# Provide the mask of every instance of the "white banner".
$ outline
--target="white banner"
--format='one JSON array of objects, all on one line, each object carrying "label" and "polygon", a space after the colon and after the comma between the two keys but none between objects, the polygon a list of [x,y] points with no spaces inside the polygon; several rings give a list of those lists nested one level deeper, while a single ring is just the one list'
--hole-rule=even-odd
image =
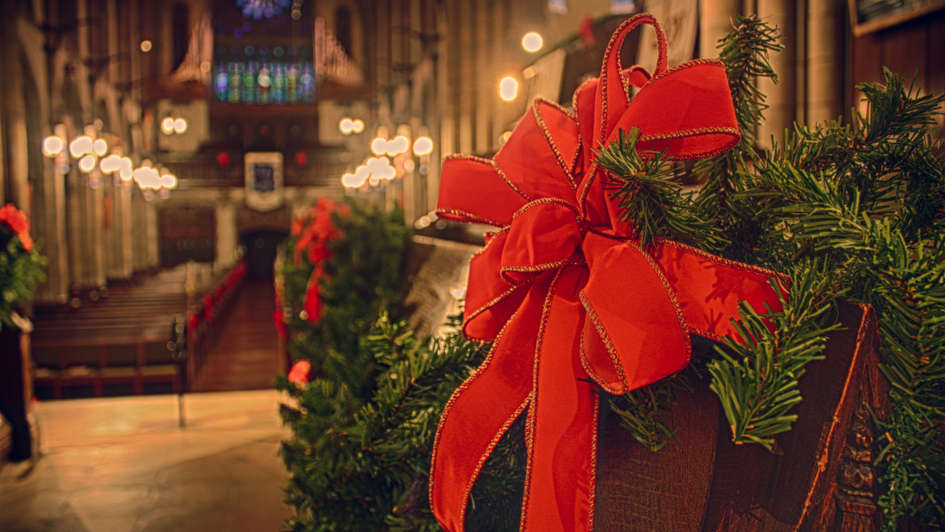
[{"label": "white banner", "polygon": [[251,152],[244,155],[245,186],[246,204],[251,208],[258,211],[268,211],[273,210],[281,206],[283,202],[283,154],[279,152]]}]

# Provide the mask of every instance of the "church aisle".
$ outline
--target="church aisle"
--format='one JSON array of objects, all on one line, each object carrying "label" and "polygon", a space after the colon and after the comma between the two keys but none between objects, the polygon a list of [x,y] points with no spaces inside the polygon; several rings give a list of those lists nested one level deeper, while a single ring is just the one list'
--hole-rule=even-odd
[{"label": "church aisle", "polygon": [[198,372],[191,390],[197,392],[212,392],[272,388],[276,374],[285,371],[284,360],[279,351],[277,332],[272,319],[274,308],[274,293],[271,279],[249,279],[241,289],[234,306],[224,325],[217,343]]},{"label": "church aisle", "polygon": [[185,395],[186,427],[178,428],[176,395],[165,395],[41,402],[37,408],[42,440],[42,455],[32,471],[22,477],[23,468],[7,466],[0,470],[0,530],[7,532],[62,531],[88,532],[109,531],[278,531],[290,511],[282,502],[286,473],[277,454],[280,440],[288,436],[277,415],[279,393],[267,390],[259,391]]}]

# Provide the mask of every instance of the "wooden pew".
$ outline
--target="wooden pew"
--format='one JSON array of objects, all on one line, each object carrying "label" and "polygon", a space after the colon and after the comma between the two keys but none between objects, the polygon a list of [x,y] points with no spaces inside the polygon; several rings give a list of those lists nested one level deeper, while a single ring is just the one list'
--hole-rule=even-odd
[{"label": "wooden pew", "polygon": [[[234,297],[238,284],[230,282],[230,289],[222,290],[224,281],[230,280],[240,266],[224,271],[213,271],[207,266],[191,266],[183,265],[139,280],[120,284],[109,290],[108,298],[73,308],[66,306],[37,308],[33,338],[34,382],[40,396],[60,398],[81,387],[95,397],[118,392],[139,394],[156,391],[179,392],[186,386],[185,376],[194,362],[188,361],[188,368],[182,372],[175,357],[176,344],[172,343],[172,323],[183,324],[185,315],[202,304],[197,302],[219,299],[219,305],[223,305]],[[214,332],[208,325],[207,332]]]}]

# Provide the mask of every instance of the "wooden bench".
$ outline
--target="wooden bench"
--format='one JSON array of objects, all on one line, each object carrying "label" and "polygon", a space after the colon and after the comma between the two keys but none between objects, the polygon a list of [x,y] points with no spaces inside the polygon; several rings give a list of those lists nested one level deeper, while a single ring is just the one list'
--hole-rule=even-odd
[{"label": "wooden bench", "polygon": [[245,262],[241,262],[216,280],[213,289],[189,309],[186,324],[187,377],[189,382],[193,382],[197,373],[204,365],[210,352],[218,341],[227,317],[231,310],[247,273],[247,266]]},{"label": "wooden bench", "polygon": [[[35,386],[39,397],[60,398],[64,396],[87,395],[139,394],[153,392],[179,392],[184,390],[192,361],[183,369],[177,356],[182,351],[171,341],[175,334],[174,324],[183,324],[185,315],[204,304],[200,302],[221,292],[222,284],[237,268],[194,275],[194,266],[183,265],[133,282],[120,284],[109,290],[108,298],[73,308],[65,306],[36,308],[32,346]],[[231,299],[234,289],[226,292]]]}]

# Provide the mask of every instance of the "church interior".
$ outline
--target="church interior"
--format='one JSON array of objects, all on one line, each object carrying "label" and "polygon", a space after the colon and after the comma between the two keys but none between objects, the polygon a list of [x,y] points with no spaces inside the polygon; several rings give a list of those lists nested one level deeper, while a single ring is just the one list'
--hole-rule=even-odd
[{"label": "church interior", "polygon": [[[648,430],[669,436],[658,444],[623,436],[617,399],[639,385],[608,387],[596,364],[618,359],[620,334],[588,300],[606,254],[591,243],[619,237],[618,225],[602,231],[581,202],[616,191],[582,184],[606,167],[608,138],[689,153],[667,165],[674,197],[692,206],[713,187],[701,159],[734,149],[728,164],[761,176],[777,157],[821,157],[818,167],[854,174],[855,154],[837,163],[843,149],[867,151],[873,134],[928,143],[921,165],[916,146],[862,162],[870,179],[892,174],[890,159],[910,160],[904,175],[929,175],[929,184],[901,186],[924,229],[904,229],[904,250],[926,249],[909,238],[935,240],[945,226],[945,99],[945,1],[926,0],[4,0],[0,31],[0,445],[0,531],[429,530],[473,530],[875,530],[899,518],[901,530],[931,530],[945,522],[945,504],[921,494],[945,488],[945,466],[930,472],[895,510],[881,461],[887,409],[894,419],[901,384],[885,354],[893,345],[879,292],[845,292],[830,314],[843,327],[822,329],[828,359],[804,376],[797,429],[738,441],[731,406],[716,400],[718,384],[689,386]],[[525,310],[542,282],[556,292],[585,259],[591,269],[570,305],[584,309],[574,342],[577,382],[594,384],[592,465],[554,455],[555,473],[542,477],[539,426],[545,363],[542,335],[555,335],[556,311],[541,311],[541,325],[528,341],[511,339]],[[463,394],[510,342],[528,356],[528,387],[490,436],[452,515],[442,473],[451,433],[447,418],[464,412]],[[877,91],[894,85],[886,71],[903,77],[916,127],[851,136],[858,148],[822,140],[835,122],[868,129]],[[937,438],[928,451],[945,465],[945,403],[945,344],[930,341],[911,367],[923,375],[923,420]],[[740,233],[713,249],[723,263],[778,270],[822,251],[813,243],[789,261]],[[617,71],[617,93],[642,103],[619,119],[638,128],[595,138],[597,124],[607,124],[607,68]],[[518,220],[565,204],[583,243],[552,257],[572,234],[560,211],[544,235],[517,235]],[[632,233],[680,317],[675,272],[651,256],[643,228]],[[681,321],[693,361],[724,336]],[[715,98],[710,73],[691,82],[680,74],[718,66],[724,103],[705,111],[694,94]],[[713,122],[661,136],[645,128],[702,112]],[[579,501],[548,511],[536,483],[579,484],[546,497]],[[498,244],[507,246],[500,273],[476,276]],[[678,79],[685,97],[645,100]],[[552,173],[571,180],[567,199],[544,181]],[[691,246],[697,232],[669,227],[667,234]],[[758,42],[759,64],[732,66]],[[558,260],[561,273],[543,277],[524,278]],[[590,480],[561,480],[572,469],[591,469]],[[938,338],[933,317],[913,338]],[[753,463],[754,478],[723,477],[739,468]],[[624,196],[619,209],[633,210],[640,186]],[[583,351],[595,326],[594,342],[601,362]],[[538,142],[551,145],[542,155],[520,155]],[[748,234],[787,227],[759,221]],[[636,223],[664,224],[669,209]],[[599,217],[621,212],[602,198]],[[759,96],[761,120],[743,102]],[[931,296],[917,317],[945,301]],[[632,405],[656,405],[660,390]],[[641,295],[623,297],[622,306],[650,300]],[[689,143],[724,143],[696,153]],[[502,286],[484,296],[485,277]],[[630,381],[618,363],[612,381]],[[774,205],[761,195],[742,205]],[[507,251],[516,237],[529,251]],[[515,472],[492,475],[500,461]],[[879,206],[866,219],[889,215]]]}]

